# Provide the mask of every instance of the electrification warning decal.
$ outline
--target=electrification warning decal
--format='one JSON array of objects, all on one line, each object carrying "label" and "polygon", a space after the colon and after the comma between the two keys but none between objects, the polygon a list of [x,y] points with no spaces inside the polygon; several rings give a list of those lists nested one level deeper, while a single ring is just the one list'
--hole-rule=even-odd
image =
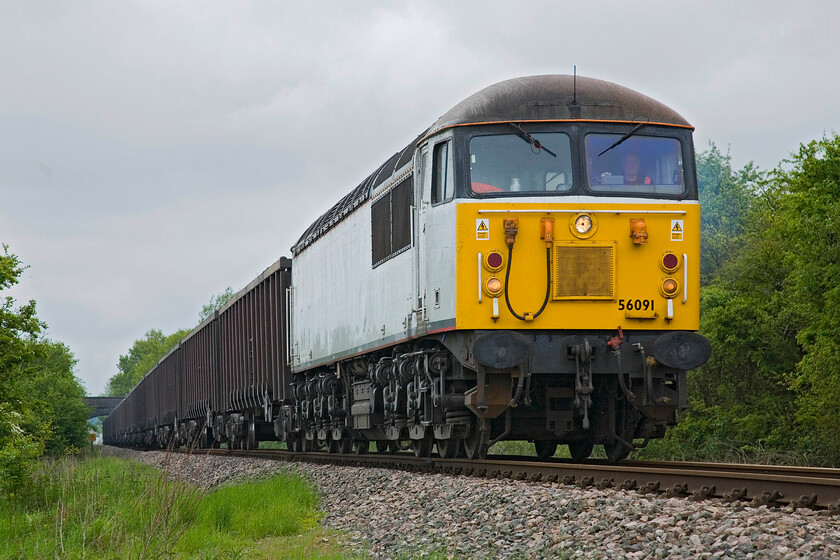
[{"label": "electrification warning decal", "polygon": [[671,220],[671,241],[683,241],[683,235],[684,231],[682,218],[677,220]]},{"label": "electrification warning decal", "polygon": [[485,219],[476,219],[476,240],[489,240],[489,219],[483,218]]}]

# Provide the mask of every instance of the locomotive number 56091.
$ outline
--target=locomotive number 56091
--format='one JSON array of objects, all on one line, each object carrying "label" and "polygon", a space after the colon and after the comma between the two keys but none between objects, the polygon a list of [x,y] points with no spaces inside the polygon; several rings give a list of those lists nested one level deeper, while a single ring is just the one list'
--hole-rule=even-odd
[{"label": "locomotive number 56091", "polygon": [[618,299],[618,310],[654,311],[654,300],[650,299]]}]

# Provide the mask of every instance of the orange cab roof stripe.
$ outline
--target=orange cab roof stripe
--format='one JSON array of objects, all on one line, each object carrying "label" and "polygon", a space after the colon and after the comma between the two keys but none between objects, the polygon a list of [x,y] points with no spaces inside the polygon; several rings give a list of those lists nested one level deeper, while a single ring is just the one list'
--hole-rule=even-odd
[{"label": "orange cab roof stripe", "polygon": [[[626,124],[638,125],[641,121],[612,120],[596,119],[542,119],[540,120],[510,120],[463,123],[448,125],[436,130],[436,131],[423,137],[420,142],[445,130],[458,127],[518,123],[565,123],[574,122],[597,123]],[[646,125],[662,126],[680,128],[695,130],[694,126],[670,123],[654,122],[645,122]]]}]

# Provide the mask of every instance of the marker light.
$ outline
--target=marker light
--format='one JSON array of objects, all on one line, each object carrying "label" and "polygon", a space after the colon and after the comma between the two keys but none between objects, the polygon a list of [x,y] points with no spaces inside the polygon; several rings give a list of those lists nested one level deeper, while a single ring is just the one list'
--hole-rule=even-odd
[{"label": "marker light", "polygon": [[676,254],[666,251],[661,255],[660,260],[660,266],[665,272],[672,273],[678,269],[680,265],[680,261],[678,256]]},{"label": "marker light", "polygon": [[668,298],[672,298],[676,295],[679,290],[679,285],[676,279],[666,277],[661,280],[660,285],[660,291],[664,297]]},{"label": "marker light", "polygon": [[502,293],[503,286],[502,282],[499,278],[495,277],[490,277],[487,281],[485,285],[485,290],[490,296],[495,297]]},{"label": "marker light", "polygon": [[486,268],[491,271],[495,272],[501,269],[504,264],[504,260],[503,256],[500,252],[496,250],[492,250],[486,255],[484,263]]}]

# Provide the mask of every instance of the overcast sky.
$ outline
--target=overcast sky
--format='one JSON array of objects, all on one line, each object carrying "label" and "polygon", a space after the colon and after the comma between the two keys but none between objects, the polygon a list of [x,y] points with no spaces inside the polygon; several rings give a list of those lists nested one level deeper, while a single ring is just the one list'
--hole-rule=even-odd
[{"label": "overcast sky", "polygon": [[762,169],[773,168],[803,143],[840,130],[840,2],[828,1],[499,1],[139,2],[0,1],[0,239],[29,267],[11,294],[20,302],[34,298],[51,339],[67,343],[78,359],[77,374],[91,395],[99,394],[134,341],[154,327],[167,333],[196,324],[201,307],[228,286],[238,290],[283,254],[313,220],[458,101],[488,85],[512,77],[550,73],[578,74],[623,84],[672,106],[694,125],[698,151],[712,141],[730,153],[737,168],[752,160]]}]

